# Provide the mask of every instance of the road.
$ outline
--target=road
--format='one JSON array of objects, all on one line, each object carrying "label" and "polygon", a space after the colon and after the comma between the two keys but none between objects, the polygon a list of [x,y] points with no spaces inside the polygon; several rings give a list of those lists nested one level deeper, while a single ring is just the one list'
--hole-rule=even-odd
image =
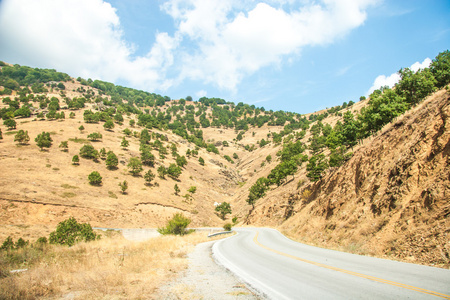
[{"label": "road", "polygon": [[292,241],[276,230],[265,228],[238,228],[235,236],[216,242],[213,247],[214,256],[217,262],[223,265],[247,283],[254,289],[269,299],[399,299],[450,299],[450,270],[399,262],[324,249],[306,245]]}]

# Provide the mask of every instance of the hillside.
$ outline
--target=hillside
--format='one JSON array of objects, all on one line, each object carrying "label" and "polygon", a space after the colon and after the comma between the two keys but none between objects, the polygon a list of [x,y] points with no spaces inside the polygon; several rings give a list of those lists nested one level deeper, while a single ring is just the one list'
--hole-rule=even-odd
[{"label": "hillside", "polygon": [[[374,92],[372,96],[306,115],[265,109],[242,103],[235,104],[218,98],[178,99],[123,87],[97,80],[74,78],[54,70],[36,69],[2,63],[0,78],[0,114],[2,118],[0,146],[0,239],[22,237],[33,240],[52,231],[59,222],[71,216],[95,226],[113,228],[160,227],[175,213],[181,212],[192,220],[191,226],[221,226],[234,218],[239,225],[278,226],[291,237],[308,243],[371,255],[391,257],[429,264],[449,265],[449,170],[448,166],[449,142],[447,123],[449,104],[450,52],[446,51],[438,55],[429,68],[414,73],[408,69],[401,70],[402,79],[393,89],[383,88]],[[215,203],[231,203],[232,213],[221,219],[215,210]],[[40,149],[34,139],[44,132],[49,133],[53,145]],[[88,176],[93,170],[100,173],[103,181],[98,185],[89,183]],[[144,163],[133,176],[130,162]],[[86,146],[93,148],[91,158],[81,155]],[[118,184],[128,182],[128,188],[124,194]],[[20,140],[21,131],[27,132],[29,138]],[[80,156],[79,163],[71,162],[76,155]],[[102,137],[92,137],[96,133]]]}]

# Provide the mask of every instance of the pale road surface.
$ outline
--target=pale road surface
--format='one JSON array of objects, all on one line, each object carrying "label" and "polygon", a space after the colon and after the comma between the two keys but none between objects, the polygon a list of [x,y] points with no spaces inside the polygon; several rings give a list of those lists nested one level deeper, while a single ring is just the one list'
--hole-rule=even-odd
[{"label": "pale road surface", "polygon": [[236,228],[237,235],[216,242],[213,247],[213,251],[216,261],[232,271],[252,288],[270,299],[426,299],[450,299],[450,270],[393,261],[313,247],[292,241],[276,230],[265,228]]}]

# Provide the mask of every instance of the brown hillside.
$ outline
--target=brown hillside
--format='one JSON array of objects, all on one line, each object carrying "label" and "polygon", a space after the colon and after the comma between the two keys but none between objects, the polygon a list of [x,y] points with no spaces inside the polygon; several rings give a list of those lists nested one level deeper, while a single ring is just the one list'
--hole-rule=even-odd
[{"label": "brown hillside", "polygon": [[308,243],[371,255],[391,257],[414,262],[444,266],[450,266],[450,157],[450,97],[448,91],[442,90],[427,99],[422,103],[384,128],[378,135],[366,141],[346,164],[332,171],[320,181],[306,185],[297,191],[293,185],[276,200],[260,203],[250,220],[254,224],[265,224],[266,220],[276,218],[284,231],[291,237]]}]

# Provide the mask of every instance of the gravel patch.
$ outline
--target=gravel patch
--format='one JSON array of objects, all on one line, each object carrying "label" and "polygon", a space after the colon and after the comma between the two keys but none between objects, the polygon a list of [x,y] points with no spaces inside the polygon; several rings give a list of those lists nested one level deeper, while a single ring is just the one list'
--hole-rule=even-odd
[{"label": "gravel patch", "polygon": [[247,288],[245,284],[240,281],[229,271],[223,267],[215,263],[212,254],[211,248],[215,241],[201,243],[196,246],[194,251],[188,254],[189,266],[177,279],[160,288],[156,298],[172,300],[177,299],[189,299],[239,300],[262,299]]}]

